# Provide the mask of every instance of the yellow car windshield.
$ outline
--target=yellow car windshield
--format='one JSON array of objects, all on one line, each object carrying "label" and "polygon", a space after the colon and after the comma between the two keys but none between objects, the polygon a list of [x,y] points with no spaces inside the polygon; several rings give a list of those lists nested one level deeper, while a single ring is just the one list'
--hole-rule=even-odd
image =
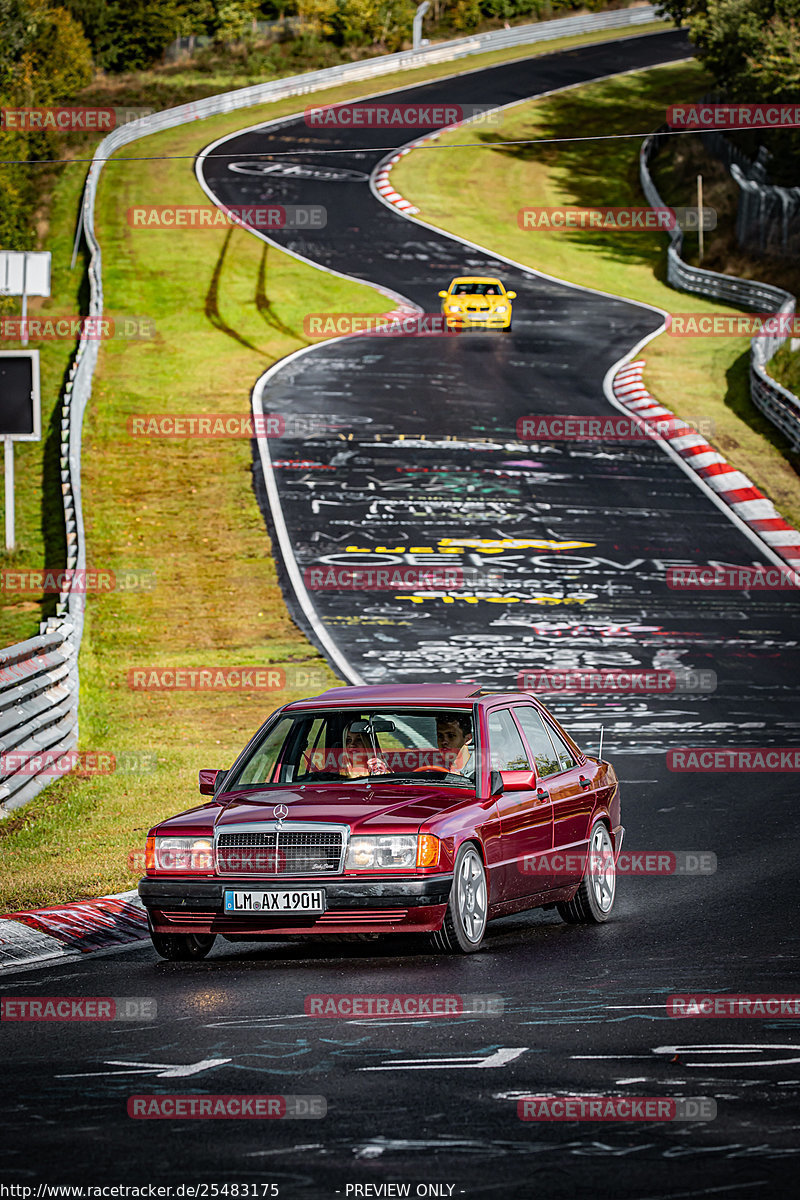
[{"label": "yellow car windshield", "polygon": [[452,286],[451,295],[499,296],[503,294],[501,288],[498,284],[484,283],[460,283]]}]

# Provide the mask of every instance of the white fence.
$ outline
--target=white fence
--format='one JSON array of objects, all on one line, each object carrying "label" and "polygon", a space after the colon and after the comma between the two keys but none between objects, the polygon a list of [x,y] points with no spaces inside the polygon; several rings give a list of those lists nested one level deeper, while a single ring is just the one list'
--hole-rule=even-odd
[{"label": "white fence", "polygon": [[[88,316],[103,316],[102,256],[93,225],[97,184],[106,159],[120,147],[151,134],[200,119],[327,88],[336,84],[361,81],[400,71],[406,71],[489,51],[581,34],[637,26],[660,18],[657,6],[646,6],[556,20],[434,44],[428,47],[332,67],[224,93],[147,116],[116,129],[97,146],[87,177],[80,214],[84,237],[90,250]],[[59,595],[56,616],[42,625],[41,636],[0,651],[0,749],[18,765],[6,772],[6,761],[0,762],[0,817],[30,800],[54,777],[36,770],[36,752],[67,751],[77,742],[79,685],[77,659],[83,628],[85,596],[72,590]],[[81,571],[87,566],[81,498],[81,433],[84,412],[89,401],[98,350],[97,341],[84,336],[78,347],[62,399],[61,436],[61,478],[67,539],[67,567]]]}]

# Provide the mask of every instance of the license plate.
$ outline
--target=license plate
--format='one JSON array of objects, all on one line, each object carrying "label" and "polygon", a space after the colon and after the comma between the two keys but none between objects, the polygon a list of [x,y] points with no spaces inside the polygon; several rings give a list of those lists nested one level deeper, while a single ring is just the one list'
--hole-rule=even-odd
[{"label": "license plate", "polygon": [[325,889],[278,889],[267,891],[226,890],[224,897],[224,912],[240,915],[317,915],[325,912]]}]

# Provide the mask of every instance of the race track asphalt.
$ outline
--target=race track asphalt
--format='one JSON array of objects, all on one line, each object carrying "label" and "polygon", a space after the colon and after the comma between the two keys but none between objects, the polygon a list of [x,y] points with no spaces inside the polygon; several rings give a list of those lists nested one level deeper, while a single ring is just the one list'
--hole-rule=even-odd
[{"label": "race track asphalt", "polygon": [[[364,945],[319,943],[219,944],[200,964],[163,964],[149,948],[0,977],[2,995],[145,996],[158,1001],[155,1022],[3,1025],[6,1107],[1,1180],[10,1183],[278,1184],[283,1200],[392,1195],[379,1185],[440,1185],[442,1196],[648,1197],[784,1195],[796,1178],[800,1040],[797,1019],[672,1018],[665,1002],[670,993],[790,993],[797,990],[796,785],[792,774],[678,774],[667,769],[666,751],[684,746],[794,746],[797,742],[796,600],[789,593],[675,593],[664,586],[665,561],[763,563],[763,555],[657,445],[517,444],[515,420],[530,412],[606,415],[605,371],[661,321],[656,312],[541,279],[410,223],[378,202],[365,183],[245,175],[227,168],[248,152],[290,149],[312,134],[301,122],[237,135],[204,168],[207,185],[225,204],[269,200],[326,205],[329,225],[314,237],[280,234],[273,239],[323,265],[386,287],[429,313],[448,278],[467,269],[497,273],[519,293],[512,335],[348,340],[321,346],[273,373],[265,388],[264,409],[289,415],[334,414],[338,433],[269,443],[269,461],[313,460],[334,470],[275,468],[279,512],[302,570],[331,555],[374,562],[378,546],[432,547],[429,563],[444,539],[483,539],[483,552],[464,565],[504,570],[493,599],[466,600],[313,592],[311,622],[286,576],[287,600],[308,629],[366,681],[476,678],[493,686],[513,685],[519,671],[539,667],[655,666],[715,673],[716,688],[699,693],[558,699],[551,706],[590,753],[605,725],[605,752],[620,774],[627,850],[704,851],[717,856],[714,874],[621,877],[613,920],[601,927],[569,927],[548,911],[498,921],[479,955],[449,959],[391,939]],[[545,56],[415,88],[415,99],[502,104],[555,87],[686,56],[683,34],[660,34]],[[324,1095],[328,1116],[318,1121],[138,1121],[126,1116],[126,1098],[139,1093]],[[534,1094],[711,1097],[718,1107],[715,1121],[654,1123],[521,1122],[515,1100]],[[306,995],[348,993],[499,994],[504,1015],[417,1020],[315,1019],[303,1013]],[[368,174],[384,152],[352,149],[337,165]],[[501,555],[486,554],[488,542],[584,542],[574,550],[505,546]],[[502,603],[512,593],[563,599],[561,604]],[[350,134],[313,133],[321,146],[355,145]],[[358,136],[360,147],[393,144],[373,130]]]}]

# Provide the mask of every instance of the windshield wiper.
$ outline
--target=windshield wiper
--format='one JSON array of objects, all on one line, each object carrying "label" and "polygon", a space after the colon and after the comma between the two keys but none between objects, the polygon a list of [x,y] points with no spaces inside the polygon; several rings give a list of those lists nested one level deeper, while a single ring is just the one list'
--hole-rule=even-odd
[{"label": "windshield wiper", "polygon": [[389,774],[381,773],[369,776],[370,782],[377,781],[395,782],[428,783],[444,784],[451,786],[474,786],[474,782],[466,777],[452,774],[440,774],[425,776],[421,774]]}]

